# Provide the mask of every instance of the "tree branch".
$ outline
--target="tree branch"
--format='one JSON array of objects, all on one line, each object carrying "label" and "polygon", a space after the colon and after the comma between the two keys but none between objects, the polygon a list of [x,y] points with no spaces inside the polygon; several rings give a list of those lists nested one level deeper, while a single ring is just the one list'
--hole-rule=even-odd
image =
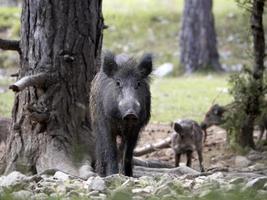
[{"label": "tree branch", "polygon": [[140,160],[136,158],[133,158],[133,161],[134,165],[139,166],[141,166],[151,168],[173,168],[174,166],[169,164],[169,163],[164,162],[160,161],[152,160]]},{"label": "tree branch", "polygon": [[158,143],[154,144],[148,144],[143,147],[139,148],[134,151],[134,156],[140,156],[156,151],[160,149],[167,148],[171,147],[170,146],[171,140],[171,138],[169,137],[163,140]]},{"label": "tree branch", "polygon": [[17,40],[6,40],[0,39],[0,48],[4,50],[9,50],[18,51],[20,54],[21,50],[19,45],[19,41]]},{"label": "tree branch", "polygon": [[17,92],[21,91],[27,87],[31,86],[35,86],[38,87],[43,86],[48,79],[48,75],[45,73],[41,73],[34,75],[26,76],[19,80],[15,83],[9,86],[9,89],[11,89],[15,92]]}]

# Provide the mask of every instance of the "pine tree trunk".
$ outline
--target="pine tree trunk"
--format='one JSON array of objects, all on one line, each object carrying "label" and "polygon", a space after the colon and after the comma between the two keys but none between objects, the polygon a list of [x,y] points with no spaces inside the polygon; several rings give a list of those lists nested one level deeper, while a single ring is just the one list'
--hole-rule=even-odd
[{"label": "pine tree trunk", "polygon": [[253,77],[254,81],[258,84],[257,90],[249,97],[251,101],[248,101],[247,110],[246,108],[247,119],[243,123],[243,127],[242,125],[241,131],[238,142],[242,147],[246,147],[255,148],[255,144],[253,138],[253,128],[256,117],[260,115],[260,102],[263,95],[263,79],[264,69],[265,47],[265,37],[264,33],[263,20],[264,6],[265,0],[253,0],[252,5],[251,22],[251,26],[253,38],[254,52],[254,60]]},{"label": "pine tree trunk", "polygon": [[58,169],[77,176],[87,176],[83,171],[89,172],[94,161],[94,137],[91,131],[89,113],[89,102],[90,84],[99,67],[102,42],[103,21],[101,8],[102,0],[89,0],[85,1],[71,0],[25,0],[22,7],[21,26],[21,66],[18,77],[19,81],[9,87],[18,93],[16,93],[12,116],[13,120],[11,134],[9,138],[3,166],[4,172],[8,173],[14,170],[22,171],[24,173],[40,173],[48,169]]},{"label": "pine tree trunk", "polygon": [[180,36],[180,44],[181,52],[180,61],[186,73],[191,73],[197,70],[202,69],[210,68],[219,71],[223,71],[219,62],[219,57],[217,49],[217,45],[216,34],[214,24],[214,19],[212,11],[212,0],[185,0],[184,12],[183,13],[182,26]]}]

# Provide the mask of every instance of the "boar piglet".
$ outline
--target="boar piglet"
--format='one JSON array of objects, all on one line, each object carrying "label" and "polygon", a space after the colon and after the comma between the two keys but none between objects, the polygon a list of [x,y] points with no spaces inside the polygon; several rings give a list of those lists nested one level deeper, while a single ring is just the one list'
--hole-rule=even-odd
[{"label": "boar piglet", "polygon": [[[132,176],[132,163],[133,151],[136,145],[140,131],[148,122],[150,118],[151,97],[149,83],[149,76],[152,70],[152,56],[149,54],[144,55],[142,59],[138,63],[136,60],[125,55],[121,55],[115,56],[111,53],[106,53],[100,70],[95,77],[92,83],[90,99],[90,108],[93,131],[96,137],[96,168],[99,175],[104,176],[114,174],[119,172],[119,160],[121,163],[121,172],[127,176]],[[117,144],[116,139],[118,135],[121,139],[120,148],[117,148]],[[120,154],[122,157],[118,158]]]},{"label": "boar piglet", "polygon": [[[204,141],[205,143],[207,136],[207,129],[213,125],[220,125],[224,123],[224,116],[229,110],[234,109],[234,104],[228,104],[224,106],[223,106],[216,104],[214,106],[213,104],[205,115],[203,122],[201,123],[201,127],[203,130],[205,134]],[[266,114],[256,119],[255,124],[258,125],[258,126],[260,130],[260,134],[258,139],[258,143],[261,141],[263,136],[267,129],[267,116]],[[266,141],[267,139],[267,132],[266,134]]]},{"label": "boar piglet", "polygon": [[205,115],[203,122],[201,123],[201,127],[204,132],[204,142],[206,142],[207,136],[207,128],[211,127],[213,125],[219,125],[223,123],[223,115],[226,110],[226,108],[217,104],[216,104],[212,106]]},{"label": "boar piglet", "polygon": [[182,154],[186,154],[187,156],[187,161],[186,165],[191,168],[192,152],[197,151],[199,161],[200,169],[203,173],[204,169],[204,168],[202,164],[203,160],[202,153],[203,142],[202,141],[203,134],[201,128],[198,124],[198,123],[192,120],[187,119],[183,119],[178,121],[174,123],[173,127],[175,131],[172,135],[171,146],[174,152],[175,156],[175,166],[178,167],[180,162],[180,158]]}]

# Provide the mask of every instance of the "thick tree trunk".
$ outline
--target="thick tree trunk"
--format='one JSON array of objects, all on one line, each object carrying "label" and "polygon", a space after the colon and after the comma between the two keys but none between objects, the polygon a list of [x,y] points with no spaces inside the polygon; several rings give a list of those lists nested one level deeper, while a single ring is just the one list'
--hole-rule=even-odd
[{"label": "thick tree trunk", "polygon": [[248,103],[246,111],[247,117],[243,124],[239,138],[238,143],[243,147],[248,147],[255,148],[255,144],[253,140],[253,129],[255,118],[260,115],[260,101],[263,96],[263,77],[264,69],[265,47],[265,40],[264,33],[263,20],[264,6],[265,0],[253,0],[252,5],[251,22],[251,26],[253,38],[254,52],[254,61],[253,76],[254,80],[257,84],[257,91],[254,92],[253,96],[249,96],[250,100]]},{"label": "thick tree trunk", "polygon": [[180,46],[181,48],[180,61],[184,68],[186,73],[191,73],[197,70],[202,69],[209,68],[213,69],[217,71],[223,71],[219,62],[219,57],[217,49],[217,45],[216,34],[214,24],[214,19],[212,11],[212,0],[185,0],[184,12],[183,13],[182,26],[180,36]]},{"label": "thick tree trunk", "polygon": [[69,0],[24,0],[21,21],[21,67],[19,73],[19,81],[9,87],[17,92],[12,114],[13,121],[11,134],[9,138],[3,168],[5,173],[17,170],[27,173],[38,173],[50,169],[58,169],[76,176],[85,176],[91,169],[91,165],[94,161],[94,138],[91,131],[89,113],[89,102],[90,84],[99,66],[102,41],[103,18],[101,9],[102,0],[79,1]]}]

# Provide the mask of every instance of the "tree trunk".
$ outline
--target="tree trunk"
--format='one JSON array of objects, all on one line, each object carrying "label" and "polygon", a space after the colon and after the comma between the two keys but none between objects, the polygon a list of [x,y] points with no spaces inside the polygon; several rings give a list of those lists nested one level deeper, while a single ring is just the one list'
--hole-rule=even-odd
[{"label": "tree trunk", "polygon": [[89,113],[89,102],[90,84],[99,67],[102,42],[102,34],[103,24],[101,0],[80,1],[68,0],[25,0],[22,7],[21,26],[21,39],[20,43],[21,53],[21,65],[17,82],[9,87],[18,93],[16,93],[12,116],[12,129],[2,167],[6,173],[16,170],[26,173],[40,173],[49,169],[56,169],[64,171],[75,176],[88,176],[85,172],[89,172],[94,161],[94,137],[91,131]]},{"label": "tree trunk", "polygon": [[238,143],[243,147],[248,147],[255,148],[255,144],[253,138],[253,128],[256,117],[260,115],[260,102],[263,97],[263,77],[264,69],[265,47],[265,40],[264,33],[263,20],[264,6],[265,0],[253,0],[252,5],[251,22],[251,26],[253,38],[254,52],[254,59],[253,78],[257,86],[256,90],[252,96],[250,95],[246,111],[247,117],[243,124],[239,138]]},{"label": "tree trunk", "polygon": [[217,49],[217,45],[216,34],[214,24],[214,19],[212,11],[212,0],[185,0],[185,5],[183,14],[182,25],[180,36],[180,42],[181,52],[180,61],[186,73],[191,73],[197,70],[202,69],[210,68],[219,71],[223,71],[219,62],[219,57]]}]

